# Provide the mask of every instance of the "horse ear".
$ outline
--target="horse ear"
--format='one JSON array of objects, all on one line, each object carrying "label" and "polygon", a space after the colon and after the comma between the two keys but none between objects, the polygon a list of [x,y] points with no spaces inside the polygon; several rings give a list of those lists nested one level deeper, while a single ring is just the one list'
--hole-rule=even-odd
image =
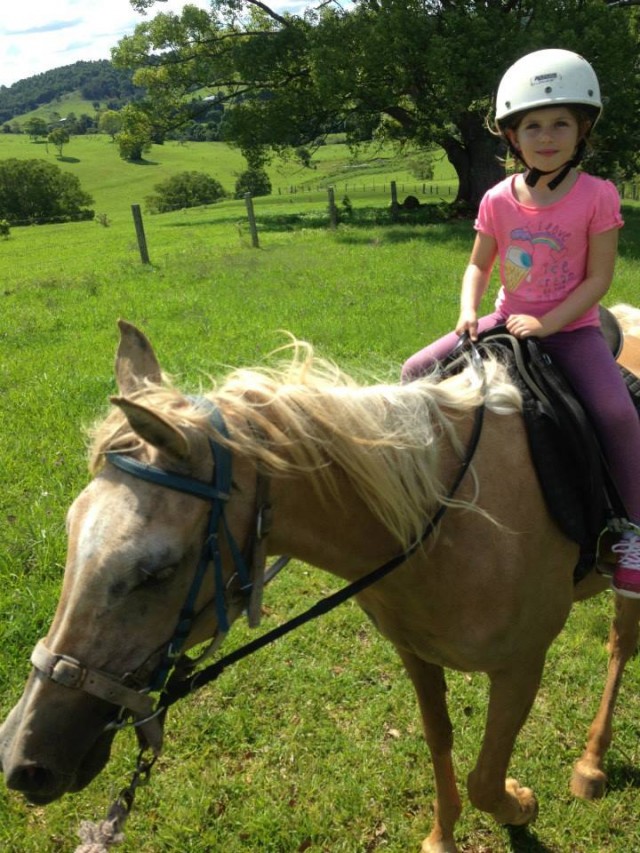
[{"label": "horse ear", "polygon": [[121,409],[135,433],[148,443],[183,462],[189,458],[190,452],[188,441],[182,432],[155,412],[140,404],[123,397],[110,397],[112,403],[116,405]]},{"label": "horse ear", "polygon": [[151,344],[143,333],[134,326],[121,319],[118,322],[121,335],[115,362],[115,371],[119,390],[122,395],[130,394],[142,386],[144,380],[159,384],[161,380],[161,370]]}]

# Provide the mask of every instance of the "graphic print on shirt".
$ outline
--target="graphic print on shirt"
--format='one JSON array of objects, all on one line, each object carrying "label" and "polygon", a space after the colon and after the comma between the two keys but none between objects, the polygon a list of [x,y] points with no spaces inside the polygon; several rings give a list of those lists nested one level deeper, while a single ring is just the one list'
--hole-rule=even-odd
[{"label": "graphic print on shirt", "polygon": [[[562,296],[574,277],[569,271],[567,261],[563,259],[567,253],[565,240],[569,236],[556,226],[547,226],[536,232],[524,227],[512,230],[510,236],[510,243],[505,254],[504,265],[504,285],[511,292],[518,290],[520,296],[532,301]],[[535,266],[535,282],[531,275]]]}]

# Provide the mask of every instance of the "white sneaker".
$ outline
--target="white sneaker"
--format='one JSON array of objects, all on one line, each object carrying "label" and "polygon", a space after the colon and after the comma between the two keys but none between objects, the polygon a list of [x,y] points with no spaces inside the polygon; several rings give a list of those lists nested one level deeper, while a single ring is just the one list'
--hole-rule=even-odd
[{"label": "white sneaker", "polygon": [[640,535],[632,530],[627,530],[622,533],[620,541],[613,545],[611,550],[618,556],[611,584],[614,591],[625,597],[640,598]]}]

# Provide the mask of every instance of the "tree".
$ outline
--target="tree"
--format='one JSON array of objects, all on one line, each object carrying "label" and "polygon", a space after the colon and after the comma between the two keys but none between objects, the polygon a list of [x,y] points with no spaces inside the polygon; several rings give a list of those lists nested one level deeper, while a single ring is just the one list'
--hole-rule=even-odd
[{"label": "tree", "polygon": [[68,144],[70,140],[70,135],[68,131],[65,127],[59,127],[51,131],[47,137],[47,141],[52,144],[58,151],[58,156],[62,158],[62,152],[64,145]]},{"label": "tree", "polygon": [[0,161],[0,219],[5,219],[11,224],[37,223],[51,221],[60,221],[92,218],[94,212],[86,208],[92,202],[92,197],[81,189],[80,182],[76,176],[64,172],[56,165],[47,161],[34,159],[28,160],[9,159]]},{"label": "tree", "polygon": [[98,129],[100,133],[104,133],[111,136],[113,142],[116,137],[122,127],[122,119],[120,114],[118,111],[110,110],[106,110],[100,114],[98,125]]},{"label": "tree", "polygon": [[238,178],[235,185],[235,198],[242,198],[247,193],[251,193],[253,197],[268,195],[272,192],[272,184],[265,170],[260,168],[255,168],[244,171]]},{"label": "tree", "polygon": [[[225,109],[221,130],[225,138],[264,162],[267,153],[308,144],[332,130],[345,129],[351,143],[382,137],[426,149],[436,145],[444,149],[459,178],[458,200],[475,207],[488,186],[504,173],[497,157],[503,150],[500,141],[485,128],[498,78],[515,59],[527,52],[555,44],[584,54],[595,64],[608,100],[606,114],[597,131],[607,158],[593,161],[597,170],[605,167],[624,175],[638,167],[636,142],[640,129],[637,17],[627,7],[638,0],[476,0],[355,0],[348,11],[329,1],[301,15],[279,14],[259,0],[213,0],[210,13],[187,6],[180,15],[161,14],[137,27],[133,36],[124,38],[113,53],[118,66],[138,69],[133,80],[149,92],[139,108],[168,126],[186,118],[185,103],[194,90],[220,93]],[[156,0],[131,0],[140,12],[153,6]]]},{"label": "tree", "polygon": [[24,122],[24,132],[28,134],[33,142],[36,142],[38,138],[47,136],[48,128],[47,123],[43,118],[35,117],[31,117]]},{"label": "tree", "polygon": [[175,175],[154,186],[155,193],[146,198],[147,206],[150,211],[160,213],[178,209],[187,208],[214,203],[225,197],[225,192],[220,182],[204,173],[195,171],[186,171]]},{"label": "tree", "polygon": [[134,162],[142,161],[142,155],[151,149],[153,130],[153,122],[147,114],[132,105],[127,105],[121,112],[122,127],[116,138],[119,147],[120,155],[123,159]]}]

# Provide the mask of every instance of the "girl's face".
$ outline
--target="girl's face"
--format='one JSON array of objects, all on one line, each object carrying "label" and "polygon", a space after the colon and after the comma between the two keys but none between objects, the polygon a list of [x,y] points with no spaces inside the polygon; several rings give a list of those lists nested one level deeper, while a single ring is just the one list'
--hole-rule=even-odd
[{"label": "girl's face", "polygon": [[572,111],[565,106],[540,108],[526,113],[516,128],[507,131],[510,140],[522,156],[523,160],[529,168],[536,168],[544,172],[554,172],[563,167],[573,156],[582,134],[578,120]]}]

